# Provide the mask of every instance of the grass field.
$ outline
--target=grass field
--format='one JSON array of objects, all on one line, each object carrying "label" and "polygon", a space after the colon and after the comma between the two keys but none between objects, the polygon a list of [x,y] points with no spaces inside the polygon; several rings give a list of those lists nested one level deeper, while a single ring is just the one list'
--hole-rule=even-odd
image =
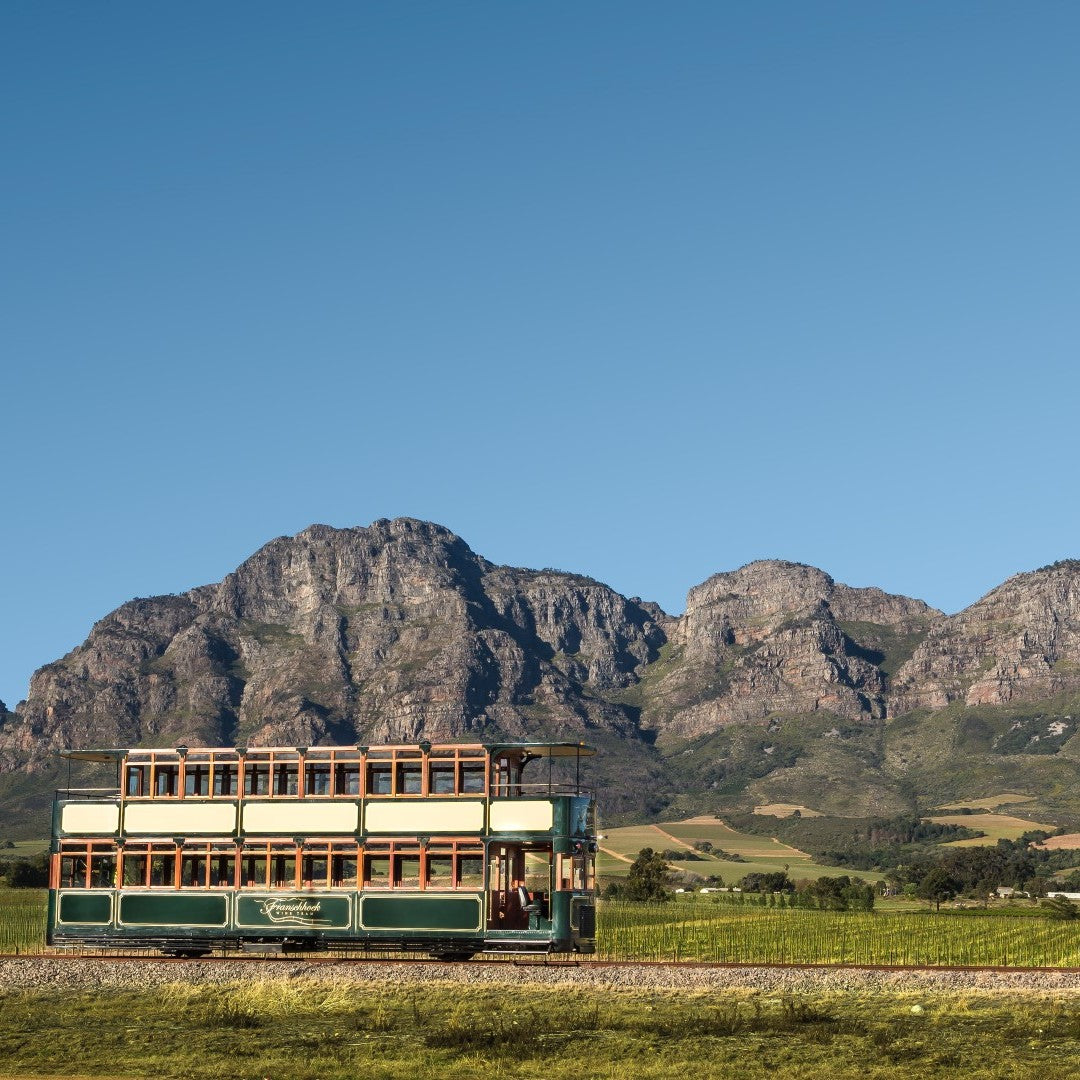
[{"label": "grass field", "polygon": [[982,809],[992,811],[1001,806],[1032,802],[1034,797],[1026,795],[1013,793],[1005,793],[999,795],[973,799],[966,799],[961,801],[940,806],[938,810],[944,812],[963,808]]},{"label": "grass field", "polygon": [[525,986],[428,985],[407,987],[363,982],[334,983],[295,979],[220,986],[175,985],[143,990],[8,992],[2,996],[4,1022],[0,1027],[0,1077],[65,1076],[324,1080],[376,1077],[385,1080],[415,1080],[416,1076],[580,1079],[658,1080],[680,1075],[754,1080],[784,1076],[810,1080],[928,1076],[959,1080],[1044,1080],[1071,1075],[1080,1065],[1080,1016],[1067,998],[897,992],[768,993],[727,988],[721,995],[693,991],[595,990]]},{"label": "grass field", "polygon": [[[726,883],[735,883],[747,874],[786,871],[793,880],[852,874],[847,868],[816,865],[808,854],[772,838],[736,831],[715,817],[699,816],[682,821],[613,829],[605,833],[597,870],[601,875],[623,876],[640,850],[648,846],[658,851],[692,849],[695,842],[708,841],[716,848],[742,857],[745,861],[736,862],[697,852],[696,860],[671,860],[672,867],[705,877],[718,874]],[[873,872],[864,872],[860,875],[869,880],[875,880],[883,875]]]},{"label": "grass field", "polygon": [[927,820],[940,824],[953,824],[983,831],[986,835],[982,837],[953,841],[942,846],[948,847],[964,847],[994,845],[998,839],[1016,840],[1026,832],[1042,829],[1051,832],[1055,827],[1011,815],[986,812],[979,814],[955,814],[933,815]]}]

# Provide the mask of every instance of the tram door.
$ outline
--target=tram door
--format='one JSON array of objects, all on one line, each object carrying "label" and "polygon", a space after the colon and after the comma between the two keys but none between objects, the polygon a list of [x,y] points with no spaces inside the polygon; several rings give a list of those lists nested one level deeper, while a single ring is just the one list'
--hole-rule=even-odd
[{"label": "tram door", "polygon": [[523,910],[518,888],[525,880],[525,856],[523,848],[516,845],[492,846],[489,850],[489,928],[497,930],[519,930],[528,928],[528,915]]}]

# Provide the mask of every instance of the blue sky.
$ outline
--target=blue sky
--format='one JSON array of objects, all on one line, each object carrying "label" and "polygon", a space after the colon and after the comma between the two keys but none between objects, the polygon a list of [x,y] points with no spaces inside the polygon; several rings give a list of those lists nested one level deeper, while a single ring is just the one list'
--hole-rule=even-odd
[{"label": "blue sky", "polygon": [[236,3],[0,5],[0,93],[5,163],[0,173],[0,432],[0,697],[11,706],[26,694],[30,672],[81,642],[94,621],[125,600],[217,581],[268,539],[320,522],[344,527],[405,514],[446,524],[492,561],[581,571],[679,613],[688,588],[715,572],[768,556],[808,562],[853,585],[875,585],[957,611],[1011,574],[1079,553],[1076,466],[1080,67],[1077,5],[796,3]]}]

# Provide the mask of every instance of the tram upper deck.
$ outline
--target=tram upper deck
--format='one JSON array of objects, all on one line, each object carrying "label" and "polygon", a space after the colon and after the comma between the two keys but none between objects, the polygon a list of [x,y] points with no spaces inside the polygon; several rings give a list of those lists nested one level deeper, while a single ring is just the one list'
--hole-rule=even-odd
[{"label": "tram upper deck", "polygon": [[[486,834],[553,832],[572,835],[590,831],[583,816],[592,802],[581,786],[581,762],[596,752],[582,743],[438,744],[423,743],[380,746],[316,747],[189,748],[67,751],[68,759],[116,763],[116,788],[57,791],[54,835],[137,835],[418,834]],[[534,761],[538,765],[525,780],[524,769]]]}]

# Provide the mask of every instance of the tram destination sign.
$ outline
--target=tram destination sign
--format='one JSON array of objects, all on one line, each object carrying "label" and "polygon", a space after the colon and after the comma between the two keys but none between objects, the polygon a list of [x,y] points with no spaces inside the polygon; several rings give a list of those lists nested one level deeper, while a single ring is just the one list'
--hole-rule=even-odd
[{"label": "tram destination sign", "polygon": [[242,896],[237,899],[237,925],[245,927],[274,928],[349,929],[351,925],[351,906],[348,898],[340,896],[298,896],[294,894],[271,896]]}]

